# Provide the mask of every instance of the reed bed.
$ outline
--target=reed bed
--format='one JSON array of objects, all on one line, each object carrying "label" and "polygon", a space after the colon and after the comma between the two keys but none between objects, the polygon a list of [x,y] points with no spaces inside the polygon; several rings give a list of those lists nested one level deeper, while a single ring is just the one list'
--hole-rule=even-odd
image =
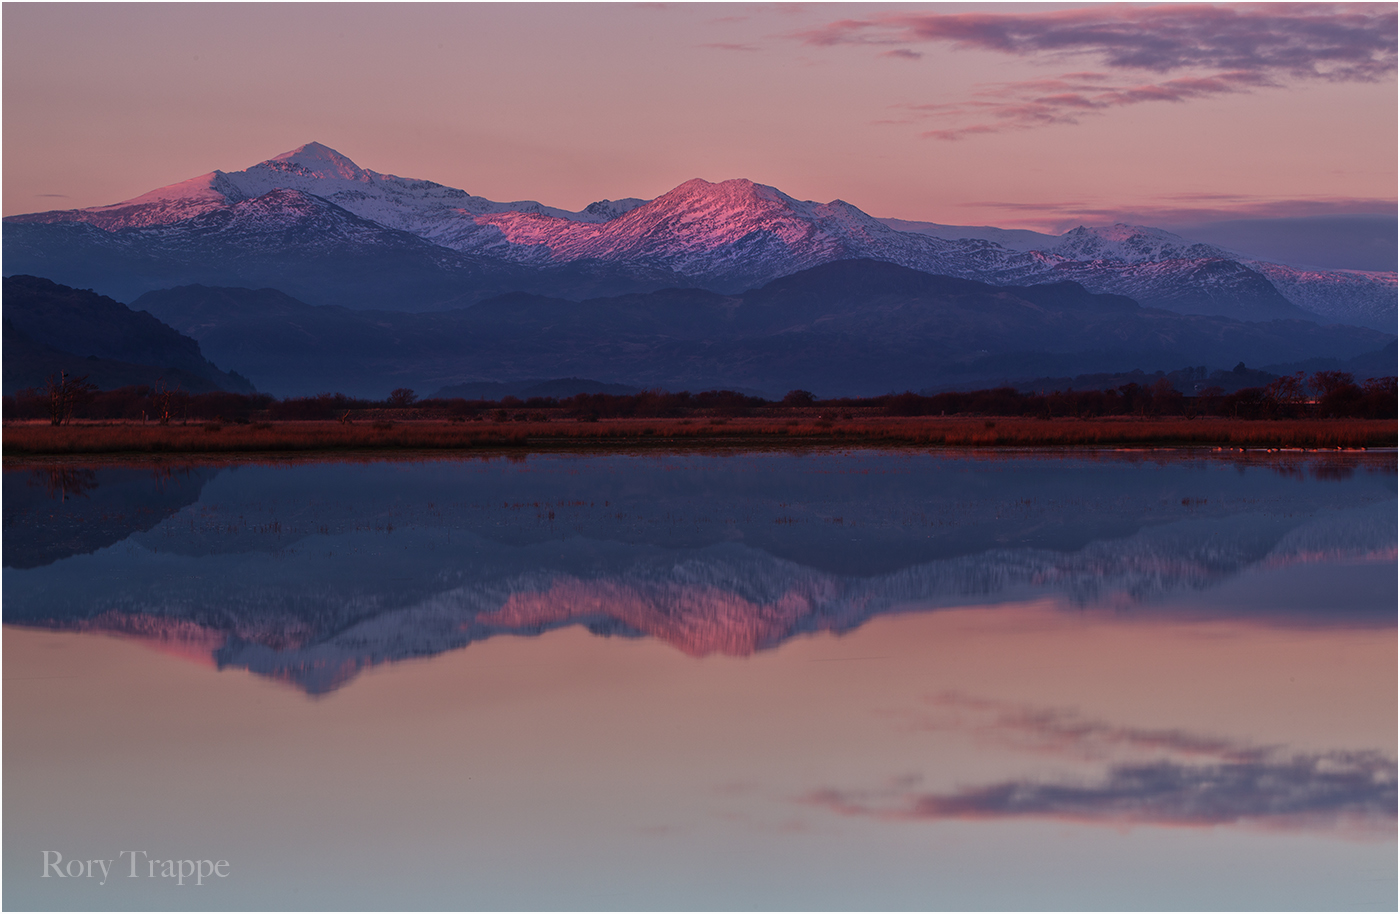
[{"label": "reed bed", "polygon": [[593,421],[455,422],[429,420],[346,424],[327,420],[225,425],[214,423],[164,426],[114,422],[54,426],[36,423],[6,423],[3,432],[4,455],[285,453],[331,451],[358,451],[515,449],[533,451],[663,447],[674,448],[779,444],[824,444],[851,447],[1057,447],[1375,448],[1397,446],[1397,421],[1349,419],[1241,420],[1218,418],[1133,418],[1053,419],[946,417],[864,417],[848,420],[757,418],[719,419],[620,419]]}]

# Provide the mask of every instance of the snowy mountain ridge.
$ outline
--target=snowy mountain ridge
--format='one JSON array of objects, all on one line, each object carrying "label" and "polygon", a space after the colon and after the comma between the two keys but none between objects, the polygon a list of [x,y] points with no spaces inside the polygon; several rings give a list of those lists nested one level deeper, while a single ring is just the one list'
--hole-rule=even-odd
[{"label": "snowy mountain ridge", "polygon": [[435,224],[489,213],[510,212],[536,212],[586,222],[600,221],[631,201],[600,201],[594,210],[575,213],[530,201],[499,203],[430,181],[404,178],[363,169],[335,150],[314,141],[239,172],[216,171],[155,190],[121,203],[79,210],[58,211],[16,218],[28,221],[85,221],[109,231],[130,227],[168,224],[282,189],[298,190],[323,198],[363,218],[430,238]]},{"label": "snowy mountain ridge", "polygon": [[[999,284],[1025,284],[1073,279],[1093,292],[1131,295],[1145,305],[1190,313],[1219,314],[1245,320],[1310,319],[1395,329],[1396,274],[1306,270],[1259,262],[1155,228],[1129,225],[1081,226],[1058,236],[988,227],[959,227],[876,219],[841,199],[825,203],[797,200],[774,187],[739,178],[716,183],[695,178],[652,200],[602,200],[577,213],[532,201],[496,202],[445,185],[370,171],[326,145],[312,142],[238,172],[214,171],[114,205],[9,217],[7,223],[33,226],[81,222],[107,233],[118,250],[149,242],[181,249],[183,231],[202,244],[221,213],[245,224],[254,209],[268,226],[285,228],[271,212],[282,205],[300,214],[311,232],[307,195],[392,232],[407,233],[431,245],[510,269],[557,269],[571,264],[616,271],[644,282],[688,282],[722,292],[737,292],[831,260],[862,258],[883,260],[922,271]],[[80,244],[102,246],[107,239],[88,235]],[[260,250],[269,250],[245,232],[237,236]],[[359,230],[361,243],[373,245],[372,232]]]},{"label": "snowy mountain ridge", "polygon": [[1091,227],[1080,226],[1065,233],[1046,252],[1065,261],[1111,261],[1127,263],[1160,262],[1174,260],[1230,259],[1239,260],[1239,256],[1216,246],[1192,242],[1163,229],[1118,223],[1110,226]]}]

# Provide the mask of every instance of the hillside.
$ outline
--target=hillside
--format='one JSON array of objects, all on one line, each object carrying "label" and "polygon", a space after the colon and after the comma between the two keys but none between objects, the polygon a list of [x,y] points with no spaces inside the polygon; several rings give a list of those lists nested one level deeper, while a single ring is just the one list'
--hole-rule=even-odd
[{"label": "hillside", "polygon": [[199,343],[150,315],[88,290],[78,290],[32,276],[12,276],[4,279],[4,393],[43,385],[48,377],[60,371],[83,377],[102,388],[157,382],[195,392],[214,390],[253,392],[253,384],[236,373],[224,372],[203,356]]}]

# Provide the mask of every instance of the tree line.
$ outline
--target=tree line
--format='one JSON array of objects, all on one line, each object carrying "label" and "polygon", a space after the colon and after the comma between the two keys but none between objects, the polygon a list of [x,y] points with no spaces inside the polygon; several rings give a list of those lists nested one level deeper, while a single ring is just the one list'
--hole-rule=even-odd
[{"label": "tree line", "polygon": [[731,417],[817,411],[829,419],[856,415],[915,416],[1098,417],[1121,416],[1217,416],[1241,419],[1330,418],[1396,418],[1397,409],[1396,377],[1370,378],[1358,383],[1351,374],[1334,370],[1280,376],[1266,385],[1225,393],[1221,387],[1208,387],[1188,397],[1163,377],[1150,384],[1127,383],[1110,389],[1029,393],[1007,387],[961,392],[921,394],[908,391],[871,397],[819,399],[808,391],[795,390],[775,401],[727,389],[700,392],[651,390],[628,395],[582,394],[566,398],[536,397],[523,400],[509,395],[498,400],[418,399],[413,390],[399,387],[383,400],[350,397],[340,392],[289,398],[226,392],[191,393],[157,384],[98,390],[83,378],[56,374],[44,388],[29,388],[3,398],[4,419],[46,419],[56,426],[74,419],[139,421],[160,424],[193,420],[235,422],[313,420],[352,421],[366,410],[412,410],[418,415],[463,421],[562,418],[590,421],[612,418],[662,418],[698,415]]}]

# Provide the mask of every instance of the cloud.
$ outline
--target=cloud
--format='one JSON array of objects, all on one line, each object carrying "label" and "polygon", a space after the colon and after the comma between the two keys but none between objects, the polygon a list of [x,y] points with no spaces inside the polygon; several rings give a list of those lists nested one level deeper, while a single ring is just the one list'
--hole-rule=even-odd
[{"label": "cloud", "polygon": [[[1082,9],[1027,13],[897,14],[836,21],[795,35],[807,45],[899,45],[940,43],[962,48],[1051,61],[1089,58],[1111,73],[1068,73],[1054,78],[996,84],[976,90],[970,99],[952,104],[908,106],[925,117],[948,125],[923,131],[925,138],[954,141],[974,136],[1060,124],[1076,124],[1084,116],[1103,114],[1113,108],[1152,102],[1182,102],[1283,86],[1287,80],[1374,82],[1394,73],[1396,66],[1396,8],[1389,5],[1262,5],[1235,7],[1204,5],[1098,6]],[[901,46],[880,56],[908,56],[918,53]],[[1158,77],[1182,70],[1195,71],[1166,79]]]},{"label": "cloud", "polygon": [[970,698],[959,693],[945,693],[927,700],[935,715],[920,719],[916,725],[925,729],[965,729],[994,742],[1023,750],[1069,755],[1083,759],[1100,759],[1125,752],[1163,754],[1230,762],[1258,761],[1267,757],[1275,749],[1245,745],[1222,738],[1191,733],[1177,729],[1157,730],[1127,727],[1086,719],[1074,712],[1061,709],[1039,708]]},{"label": "cloud", "polygon": [[758,45],[743,43],[712,42],[699,45],[699,47],[714,49],[734,51],[759,51]]},{"label": "cloud", "polygon": [[948,43],[958,47],[1025,56],[1091,56],[1110,68],[1165,72],[1187,68],[1287,73],[1301,77],[1373,81],[1395,70],[1397,9],[1390,4],[1330,5],[1313,4],[1226,6],[1194,5],[1116,5],[1030,13],[893,13],[862,19],[842,19],[796,35],[811,45]]},{"label": "cloud", "polygon": [[820,789],[802,799],[841,814],[900,820],[993,819],[1048,819],[1094,823],[1204,826],[1237,825],[1268,828],[1345,830],[1361,836],[1394,835],[1397,806],[1396,761],[1377,752],[1294,753],[1186,731],[1133,728],[1083,718],[1073,712],[1019,706],[949,694],[931,700],[934,716],[916,721],[916,727],[968,730],[979,738],[1016,750],[1063,755],[1090,761],[1112,759],[1101,773],[1080,780],[1027,778],[1004,780],[940,793],[914,791],[917,779],[906,779],[875,790]]},{"label": "cloud", "polygon": [[1089,783],[1054,783],[1029,779],[1004,781],[947,793],[910,794],[890,803],[880,796],[828,789],[809,794],[806,801],[844,814],[899,819],[988,819],[1043,818],[1094,823],[1209,826],[1240,825],[1285,829],[1345,829],[1365,833],[1394,834],[1397,797],[1394,761],[1375,753],[1330,753],[1294,756],[1272,761],[1245,761],[1198,765],[1167,761],[1112,766],[1104,776]]},{"label": "cloud", "polygon": [[1053,78],[995,84],[976,91],[970,100],[958,103],[904,106],[918,115],[949,121],[975,121],[948,128],[928,130],[921,136],[954,141],[971,135],[1057,124],[1075,124],[1084,115],[1100,114],[1109,109],[1151,102],[1178,102],[1242,92],[1255,88],[1278,85],[1267,76],[1247,71],[1232,71],[1208,76],[1183,77],[1157,82],[1124,82],[1111,80],[1103,74],[1075,73]]},{"label": "cloud", "polygon": [[1394,215],[1397,205],[1396,199],[1323,196],[1284,199],[1230,194],[1158,195],[1130,208],[1104,206],[1093,201],[1069,200],[1038,202],[985,200],[964,203],[959,205],[980,209],[1000,210],[1008,214],[1007,225],[1028,225],[1061,231],[1082,224],[1117,223],[1171,226],[1223,220],[1292,218],[1316,216],[1368,214]]},{"label": "cloud", "polygon": [[882,57],[901,59],[911,59],[915,60],[923,58],[923,54],[906,48],[900,48],[883,52],[879,55]]}]

